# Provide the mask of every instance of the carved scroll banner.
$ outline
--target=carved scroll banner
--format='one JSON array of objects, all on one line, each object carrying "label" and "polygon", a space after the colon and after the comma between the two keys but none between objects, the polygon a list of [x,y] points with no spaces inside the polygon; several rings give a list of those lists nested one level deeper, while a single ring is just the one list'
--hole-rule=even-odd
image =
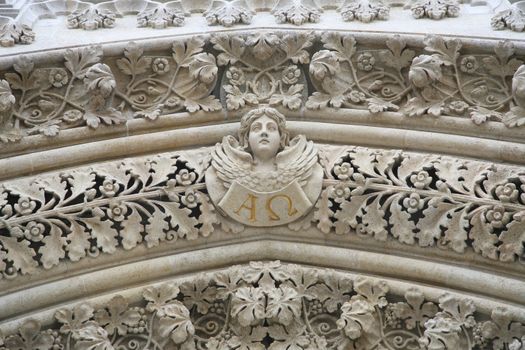
[{"label": "carved scroll banner", "polygon": [[294,181],[279,191],[269,192],[258,192],[251,190],[236,182],[233,183],[223,199],[219,202],[218,206],[229,216],[242,223],[251,226],[274,226],[286,224],[294,221],[304,215],[308,210],[312,208],[312,204],[297,181]]}]

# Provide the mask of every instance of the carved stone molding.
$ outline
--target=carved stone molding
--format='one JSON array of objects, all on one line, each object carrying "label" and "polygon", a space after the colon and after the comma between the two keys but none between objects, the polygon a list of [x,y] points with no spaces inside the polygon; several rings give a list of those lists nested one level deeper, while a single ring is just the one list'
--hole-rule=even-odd
[{"label": "carved stone molding", "polygon": [[[372,114],[397,110],[407,117],[436,116],[445,115],[460,119],[471,118],[473,126],[492,121],[510,128],[523,126],[525,117],[522,89],[523,79],[522,61],[510,41],[501,41],[489,51],[463,53],[462,44],[458,39],[449,40],[439,36],[426,37],[424,50],[409,46],[401,36],[390,36],[382,48],[370,48],[358,42],[352,35],[329,32],[317,36],[310,32],[258,32],[244,35],[221,34],[174,40],[171,51],[156,55],[145,51],[140,44],[129,43],[120,57],[103,57],[100,46],[65,51],[63,62],[43,66],[27,56],[19,57],[8,72],[4,73],[0,91],[1,113],[0,140],[4,142],[15,141],[28,135],[41,134],[55,137],[62,129],[123,123],[134,118],[156,119],[161,115],[184,111],[216,111],[225,108],[230,111],[265,103],[291,110],[341,108],[368,111]],[[100,64],[105,67],[96,74],[97,83],[90,85],[90,92],[105,87],[113,91],[98,108],[96,113],[90,113],[86,95],[80,93],[89,81],[85,74]],[[159,22],[145,15],[146,25],[169,25],[169,20]],[[214,94],[217,84],[221,84],[219,97]],[[322,49],[312,49],[322,44]]]},{"label": "carved stone molding", "polygon": [[342,272],[274,262],[253,262],[245,266],[236,266],[220,271],[145,287],[139,292],[143,295],[139,302],[131,302],[117,293],[107,304],[94,306],[87,302],[55,311],[56,324],[43,326],[35,319],[25,319],[17,333],[0,336],[0,347],[7,350],[22,349],[53,349],[72,348],[81,350],[102,349],[302,349],[372,349],[399,348],[456,350],[460,349],[520,349],[524,344],[525,325],[508,310],[498,307],[487,313],[478,312],[473,301],[453,294],[444,294],[436,301],[429,300],[418,288],[408,289],[402,294],[390,290],[388,282],[366,277],[355,277]]},{"label": "carved stone molding", "polygon": [[[216,211],[210,200],[203,178],[213,149],[205,148],[191,152],[180,152],[109,162],[5,182],[0,191],[0,273],[7,279],[23,274],[35,274],[40,268],[51,269],[65,260],[77,261],[88,256],[95,257],[102,253],[113,254],[118,250],[131,250],[142,244],[149,248],[177,240],[193,240],[208,236],[217,230],[238,234],[247,228],[244,224]],[[523,261],[525,236],[525,169],[451,157],[348,146],[321,146],[319,160],[324,170],[323,190],[312,211],[287,225],[288,229],[297,231],[315,227],[327,234],[369,237],[381,242],[397,241],[409,246],[444,249],[459,253],[474,252],[485,258],[510,263]]]},{"label": "carved stone molding", "polygon": [[[0,8],[0,22],[8,21],[13,23],[3,28],[6,38],[10,31],[12,39],[0,41],[0,46],[11,46],[17,43],[31,43],[35,35],[31,30],[39,20],[45,18],[66,16],[69,28],[95,29],[129,25],[124,21],[115,22],[115,17],[135,16],[139,27],[147,26],[158,29],[170,26],[180,26],[187,25],[184,17],[204,17],[203,25],[220,25],[228,27],[236,23],[249,24],[254,16],[260,17],[262,21],[272,25],[285,24],[301,25],[318,22],[325,18],[329,21],[333,21],[330,12],[335,9],[339,10],[343,21],[357,20],[368,23],[377,19],[388,20],[390,6],[395,7],[404,6],[404,11],[411,11],[415,19],[426,18],[438,19],[456,17],[460,14],[460,8],[469,6],[484,7],[483,11],[476,10],[475,14],[484,14],[479,20],[489,22],[495,8],[506,11],[497,15],[492,21],[496,30],[506,26],[516,29],[520,28],[520,9],[506,1],[502,2],[491,0],[481,4],[460,4],[455,0],[401,1],[384,4],[380,1],[361,0],[357,1],[271,0],[230,1],[216,0],[187,1],[179,0],[160,2],[145,0],[92,2],[77,0],[48,0],[44,1],[28,0],[20,0],[14,18],[6,17],[14,14],[6,12],[4,17]],[[273,20],[267,21],[268,13],[274,16]],[[404,14],[396,11],[396,16],[404,18]],[[23,39],[20,39],[20,30],[24,29]]]}]

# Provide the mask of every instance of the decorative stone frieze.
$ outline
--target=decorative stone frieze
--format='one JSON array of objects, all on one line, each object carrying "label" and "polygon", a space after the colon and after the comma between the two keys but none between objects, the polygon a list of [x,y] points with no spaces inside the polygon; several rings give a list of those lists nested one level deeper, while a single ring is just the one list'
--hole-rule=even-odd
[{"label": "decorative stone frieze", "polygon": [[[426,37],[424,50],[408,46],[401,36],[391,36],[385,42],[385,47],[372,49],[358,42],[352,35],[328,32],[318,36],[311,32],[251,32],[245,35],[229,34],[215,34],[210,37],[196,37],[174,41],[171,53],[153,54],[144,51],[139,44],[129,43],[121,57],[103,57],[100,47],[89,47],[65,51],[63,63],[43,66],[24,56],[20,57],[9,71],[2,75],[8,83],[0,93],[4,96],[3,121],[0,139],[5,142],[40,133],[53,137],[62,129],[88,125],[96,128],[100,123],[111,125],[116,119],[100,119],[99,123],[87,123],[87,95],[79,93],[84,86],[84,75],[93,65],[104,64],[106,75],[115,81],[112,98],[106,101],[106,108],[119,111],[119,123],[134,118],[156,119],[159,115],[185,111],[215,111],[223,109],[234,110],[263,103],[292,110],[339,108],[367,110],[373,114],[389,111],[398,111],[409,117],[448,115],[457,118],[471,118],[475,125],[489,121],[499,122],[510,128],[523,125],[523,107],[521,58],[516,56],[511,41],[502,41],[493,47],[492,52],[462,53],[462,43],[457,39],[449,40],[439,36]],[[220,100],[213,93],[220,82]],[[307,80],[312,82],[313,91],[309,91]],[[168,25],[164,20],[154,25]],[[313,50],[320,43],[324,46]]]},{"label": "decorative stone frieze", "polygon": [[321,9],[317,6],[313,0],[279,0],[272,12],[279,23],[284,23],[288,22],[297,25],[301,25],[308,22],[319,22],[321,14]]},{"label": "decorative stone frieze", "polygon": [[[50,269],[64,259],[75,261],[102,253],[114,254],[117,249],[131,250],[141,243],[149,248],[177,239],[192,240],[212,234],[218,226],[224,232],[240,233],[250,226],[280,226],[293,231],[306,230],[315,225],[324,234],[369,236],[380,242],[395,241],[411,246],[436,247],[462,253],[473,251],[488,259],[512,262],[523,259],[525,238],[525,172],[522,168],[449,157],[347,146],[323,146],[319,149],[300,135],[289,142],[284,117],[273,108],[261,108],[247,113],[242,120],[238,139],[228,136],[213,149],[204,148],[194,152],[175,153],[110,162],[2,183],[0,197],[0,271],[5,278],[34,273],[40,268]],[[86,71],[86,86],[91,98],[87,123],[118,122],[119,112],[106,107],[115,86],[105,64],[97,63]]]},{"label": "decorative stone frieze", "polygon": [[0,335],[0,348],[5,350],[70,348],[79,350],[112,349],[301,349],[391,349],[400,348],[453,350],[462,349],[521,349],[524,344],[525,324],[513,318],[511,313],[503,308],[494,308],[490,314],[477,311],[473,301],[451,294],[445,294],[436,301],[431,301],[417,288],[408,289],[403,296],[390,291],[388,283],[376,279],[350,276],[345,273],[274,262],[253,262],[245,266],[236,266],[213,273],[206,273],[181,281],[175,281],[142,288],[140,302],[132,303],[120,295],[115,295],[107,304],[95,307],[85,302],[70,308],[59,309],[55,315],[56,324],[43,326],[37,320],[27,319],[15,334]]}]

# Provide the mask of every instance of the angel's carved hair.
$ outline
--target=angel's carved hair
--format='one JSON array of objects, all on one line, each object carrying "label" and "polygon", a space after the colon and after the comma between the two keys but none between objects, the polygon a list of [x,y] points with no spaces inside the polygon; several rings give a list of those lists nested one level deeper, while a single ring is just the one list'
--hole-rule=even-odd
[{"label": "angel's carved hair", "polygon": [[245,149],[249,147],[249,140],[248,142],[250,128],[252,123],[259,118],[265,115],[270,118],[274,120],[277,124],[278,130],[280,134],[280,148],[282,149],[289,144],[289,134],[286,128],[286,121],[285,116],[275,109],[270,107],[263,107],[255,109],[248,112],[241,118],[239,132],[238,130],[239,142],[240,146]]}]

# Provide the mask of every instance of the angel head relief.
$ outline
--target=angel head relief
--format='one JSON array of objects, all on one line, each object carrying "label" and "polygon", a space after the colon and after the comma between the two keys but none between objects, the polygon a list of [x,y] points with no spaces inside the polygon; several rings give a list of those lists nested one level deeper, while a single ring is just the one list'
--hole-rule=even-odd
[{"label": "angel head relief", "polygon": [[286,224],[296,220],[308,212],[317,200],[321,191],[323,173],[318,161],[317,149],[312,141],[307,141],[303,135],[298,135],[290,141],[285,118],[281,113],[272,108],[263,107],[249,111],[241,120],[237,139],[232,136],[225,136],[213,151],[211,165],[206,174],[206,182],[209,194],[215,205],[224,214],[239,222],[252,226],[273,226]]}]

